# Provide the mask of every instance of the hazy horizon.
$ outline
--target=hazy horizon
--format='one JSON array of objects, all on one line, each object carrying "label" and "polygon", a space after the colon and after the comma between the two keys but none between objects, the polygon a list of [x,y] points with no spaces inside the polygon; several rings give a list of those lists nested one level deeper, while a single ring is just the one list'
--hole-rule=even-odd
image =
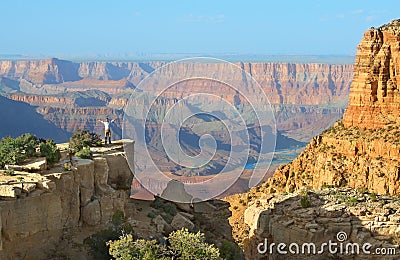
[{"label": "hazy horizon", "polygon": [[107,1],[83,2],[73,0],[68,2],[40,1],[0,1],[0,7],[3,12],[0,21],[3,25],[0,55],[20,55],[24,57],[56,57],[64,59],[100,60],[125,58],[130,59],[147,59],[164,55],[178,57],[189,54],[212,56],[322,56],[355,56],[356,47],[366,29],[373,26],[377,27],[399,17],[400,7],[396,1],[387,1],[383,4],[370,1],[337,1],[333,2],[314,0],[295,2],[282,1],[278,2],[256,1],[246,4],[227,1],[204,1],[200,2],[158,1],[149,2],[135,1],[121,1],[112,3]]},{"label": "hazy horizon", "polygon": [[91,61],[110,62],[116,61],[127,62],[151,62],[155,61],[168,62],[182,59],[200,57],[207,57],[219,59],[231,62],[251,62],[255,63],[260,62],[295,63],[315,63],[338,64],[354,64],[355,55],[278,55],[237,54],[201,54],[191,53],[186,54],[182,53],[178,54],[161,54],[119,55],[112,56],[104,55],[70,56],[49,56],[41,55],[33,56],[18,54],[0,54],[0,60],[35,60],[56,58],[54,59],[69,60],[75,62],[87,62]]}]

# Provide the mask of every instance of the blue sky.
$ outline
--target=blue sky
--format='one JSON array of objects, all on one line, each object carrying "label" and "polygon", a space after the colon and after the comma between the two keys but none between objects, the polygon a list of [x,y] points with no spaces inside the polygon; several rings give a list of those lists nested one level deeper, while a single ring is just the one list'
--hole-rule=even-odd
[{"label": "blue sky", "polygon": [[362,0],[344,1],[340,0],[332,1],[323,0],[305,1],[237,1],[213,0],[191,1],[80,1],[6,0],[0,2],[0,22],[1,26],[0,47],[0,54],[20,54],[31,55],[40,54],[53,56],[62,55],[118,54],[125,53],[192,53],[215,54],[231,53],[237,54],[292,55],[354,55],[357,45],[366,29],[372,26],[376,27],[400,17],[400,5],[397,0],[379,1]]}]

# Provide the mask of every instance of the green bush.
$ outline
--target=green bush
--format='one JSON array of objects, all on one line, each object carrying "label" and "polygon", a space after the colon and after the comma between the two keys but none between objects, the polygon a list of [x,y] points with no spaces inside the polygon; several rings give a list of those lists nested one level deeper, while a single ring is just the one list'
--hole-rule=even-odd
[{"label": "green bush", "polygon": [[230,241],[224,240],[222,243],[221,247],[219,249],[221,257],[226,260],[234,260],[241,259],[241,250],[239,246],[234,243]]},{"label": "green bush", "polygon": [[116,226],[118,226],[122,225],[125,219],[125,216],[123,212],[119,210],[118,210],[113,214],[112,218],[111,223]]},{"label": "green bush", "polygon": [[152,211],[148,213],[147,216],[148,217],[152,219],[156,217],[156,213]]},{"label": "green bush", "polygon": [[307,208],[311,206],[311,201],[309,195],[306,193],[305,193],[301,195],[300,202],[302,208]]},{"label": "green bush", "polygon": [[6,175],[13,176],[15,175],[15,171],[12,169],[6,169],[8,170],[4,170],[4,174]]},{"label": "green bush", "polygon": [[167,213],[165,213],[161,215],[165,221],[169,224],[171,224],[173,219],[173,216]]},{"label": "green bush", "polygon": [[65,171],[71,171],[72,167],[71,163],[64,163],[63,168]]},{"label": "green bush", "polygon": [[151,207],[155,208],[156,209],[162,209],[164,206],[164,204],[162,200],[158,198],[157,198],[151,203]]},{"label": "green bush", "polygon": [[158,244],[156,240],[150,240],[150,241],[142,239],[134,240],[131,234],[124,235],[118,240],[108,242],[107,245],[110,247],[109,254],[118,260],[143,259],[202,259],[206,260],[221,259],[219,249],[214,247],[214,245],[206,243],[204,234],[199,232],[197,233],[191,233],[186,229],[182,229],[171,233],[166,239],[166,244]]},{"label": "green bush", "polygon": [[15,141],[17,145],[23,152],[27,158],[30,157],[34,157],[36,154],[36,147],[38,146],[39,142],[36,136],[33,135],[29,133],[27,133],[15,138]]},{"label": "green bush", "polygon": [[23,162],[26,158],[26,155],[22,147],[18,144],[14,138],[10,137],[4,137],[0,142],[0,167],[3,168],[7,164],[19,164]]},{"label": "green bush", "polygon": [[175,253],[172,254],[182,259],[221,259],[220,256],[219,249],[205,242],[205,237],[203,233],[190,233],[187,229],[183,229],[171,233],[168,238],[169,246],[169,250]]},{"label": "green bush", "polygon": [[118,260],[122,260],[141,259],[145,260],[162,259],[166,258],[162,257],[165,253],[165,248],[161,245],[157,244],[157,240],[150,240],[150,241],[142,239],[135,240],[131,234],[128,234],[123,236],[118,240],[111,242],[111,241],[106,244],[109,246],[109,254],[113,257]]},{"label": "green bush", "polygon": [[166,203],[164,206],[164,212],[172,216],[175,216],[177,213],[178,212],[176,207],[175,204],[170,203]]},{"label": "green bush", "polygon": [[93,154],[92,153],[89,147],[86,147],[82,149],[75,153],[76,156],[79,157],[83,159],[91,159]]},{"label": "green bush", "polygon": [[[45,156],[48,164],[52,165],[60,160],[61,156],[60,152],[53,140],[50,139],[46,140],[42,139],[38,140],[37,137],[31,134],[24,134],[20,136],[15,138],[10,137],[6,137],[0,140],[0,168],[4,168],[5,164],[20,164],[27,158],[38,156],[38,155]],[[40,150],[40,154],[37,153],[38,146]]]},{"label": "green bush", "polygon": [[49,165],[52,165],[56,163],[60,160],[61,156],[60,150],[57,147],[53,140],[49,139],[44,142],[40,143],[39,149],[40,148],[40,155],[46,157],[46,160]]},{"label": "green bush", "polygon": [[103,230],[96,233],[92,235],[84,240],[84,244],[88,246],[89,248],[89,252],[93,258],[93,259],[102,260],[107,260],[111,258],[108,248],[106,246],[107,241],[117,239],[119,238],[120,234],[113,229],[112,228],[108,228],[108,229]]},{"label": "green bush", "polygon": [[357,202],[357,198],[353,197],[349,197],[347,201],[346,202],[346,206],[353,206],[357,205],[358,201]]},{"label": "green bush", "polygon": [[97,260],[107,260],[111,259],[111,255],[109,253],[109,249],[107,246],[107,242],[111,240],[116,240],[125,235],[126,234],[132,234],[133,230],[132,226],[128,224],[123,223],[124,221],[124,213],[121,211],[116,211],[112,217],[111,225],[107,228],[96,233],[88,237],[84,240],[84,244],[90,249],[88,251],[93,258]]},{"label": "green bush", "polygon": [[373,202],[377,200],[377,195],[374,193],[370,193],[369,196],[371,200],[372,202],[373,200]]},{"label": "green bush", "polygon": [[87,130],[83,130],[79,129],[71,136],[69,143],[69,147],[75,154],[86,147],[95,147],[103,145],[99,134],[94,133]]}]

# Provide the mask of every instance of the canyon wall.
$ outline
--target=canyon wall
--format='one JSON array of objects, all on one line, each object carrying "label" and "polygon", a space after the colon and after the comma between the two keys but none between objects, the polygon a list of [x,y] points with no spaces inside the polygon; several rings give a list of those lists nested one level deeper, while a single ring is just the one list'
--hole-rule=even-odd
[{"label": "canyon wall", "polygon": [[400,144],[400,119],[399,115],[400,101],[398,92],[400,82],[396,71],[400,69],[399,49],[400,43],[400,20],[396,20],[391,23],[376,29],[368,29],[359,44],[354,69],[354,79],[350,89],[349,107],[345,111],[343,119],[325,132],[314,138],[299,157],[287,165],[280,167],[269,181],[263,185],[268,188],[268,192],[283,191],[289,192],[303,188],[320,188],[325,185],[340,186],[347,186],[355,188],[365,188],[378,194],[389,194],[394,195],[400,193]]},{"label": "canyon wall", "polygon": [[[165,64],[164,62],[74,62],[56,59],[38,60],[0,61],[0,90],[7,98],[27,103],[36,107],[37,112],[43,115],[44,119],[70,134],[79,128],[83,128],[102,132],[100,126],[96,126],[95,121],[96,117],[120,115],[133,90],[139,82],[156,69]],[[249,63],[243,62],[234,64],[246,71],[257,80],[268,97],[275,112],[278,130],[286,131],[288,135],[302,141],[308,141],[312,136],[320,132],[341,117],[345,106],[352,75],[353,65],[270,63]],[[187,70],[210,71],[218,78],[229,78],[239,86],[252,88],[241,74],[229,73],[228,65],[223,63],[187,63],[178,64],[176,74],[185,75]],[[235,98],[236,92],[228,89],[224,92],[211,81],[197,81],[189,84],[185,91],[177,91],[172,88],[164,94],[165,98],[173,100],[180,97],[186,93],[192,93],[196,88],[204,92],[214,93],[230,100]],[[114,138],[120,138],[121,128],[118,124],[114,126]],[[163,80],[167,81],[171,76],[167,71],[161,71],[161,85]]]},{"label": "canyon wall", "polygon": [[[108,87],[128,88],[127,83],[123,79],[128,79],[134,86],[156,69],[166,63],[159,62],[150,62],[146,63],[134,62],[84,62],[78,63],[54,59],[46,60],[18,61],[0,61],[0,76],[7,79],[23,81],[23,92],[42,94],[56,94],[63,93],[66,87],[71,88],[66,91],[81,91],[85,89],[100,89],[104,90]],[[331,102],[338,102],[347,97],[353,68],[350,64],[337,65],[327,64],[302,64],[280,63],[248,63],[243,62],[234,64],[247,72],[256,79],[269,98],[271,104],[325,104]],[[194,63],[180,63],[175,74],[184,75],[188,70],[207,71],[212,71],[214,76],[220,79],[228,78],[233,80],[239,86],[244,86],[248,83],[243,81],[242,75],[233,73],[229,74],[229,64],[223,63]],[[203,84],[202,89],[213,93],[212,82]],[[169,72],[161,73],[161,77],[167,81],[170,77]]]},{"label": "canyon wall", "polygon": [[[343,118],[321,134],[314,137],[301,154],[291,162],[278,168],[270,179],[246,193],[235,195],[227,199],[231,204],[233,215],[230,220],[235,238],[244,248],[246,256],[250,259],[323,259],[375,259],[375,257],[362,253],[351,254],[323,251],[317,254],[280,254],[275,251],[270,253],[268,249],[262,253],[257,251],[259,244],[268,241],[268,245],[281,243],[292,244],[314,243],[318,246],[329,239],[334,242],[366,244],[370,243],[373,249],[381,247],[393,250],[391,255],[380,256],[384,259],[397,259],[399,254],[400,221],[398,217],[400,212],[400,205],[398,197],[400,193],[400,124],[399,73],[400,19],[378,28],[371,28],[366,31],[358,47],[354,70],[354,79],[350,87],[349,105],[344,114]],[[339,240],[338,233],[345,234],[345,239]]]},{"label": "canyon wall", "polygon": [[[92,160],[79,159],[75,158],[70,172],[59,166],[38,174],[33,173],[17,172],[22,178],[23,184],[10,181],[6,182],[2,181],[0,185],[2,200],[0,200],[0,259],[44,259],[51,249],[65,236],[65,232],[88,227],[97,227],[104,228],[105,224],[109,223],[114,213],[118,211],[124,214],[130,195],[129,188],[133,177],[123,153],[119,151],[113,151],[96,157]],[[6,190],[14,191],[6,194]]]},{"label": "canyon wall", "polygon": [[400,94],[399,90],[400,78],[400,21],[397,20],[387,25],[377,28],[368,29],[365,33],[357,49],[356,60],[354,66],[354,76],[349,97],[349,105],[343,118],[343,122],[346,127],[352,126],[356,126],[369,129],[377,129],[393,121],[399,124],[400,102]]}]

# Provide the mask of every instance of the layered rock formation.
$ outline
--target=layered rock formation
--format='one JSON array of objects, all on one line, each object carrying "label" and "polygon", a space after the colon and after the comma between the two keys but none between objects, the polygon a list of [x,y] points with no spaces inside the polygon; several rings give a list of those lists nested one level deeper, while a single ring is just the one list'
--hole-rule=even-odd
[{"label": "layered rock formation", "polygon": [[[201,231],[209,241],[218,247],[229,245],[229,251],[235,249],[240,256],[240,252],[233,242],[228,218],[231,214],[228,203],[219,200],[189,204],[168,202],[158,198],[154,201],[143,201],[130,199],[129,187],[132,181],[133,175],[129,168],[123,147],[133,149],[132,142],[125,140],[112,146],[91,148],[94,154],[93,160],[73,158],[71,170],[67,170],[61,165],[70,163],[69,158],[65,152],[60,163],[48,170],[42,170],[46,167],[45,158],[35,159],[36,173],[25,172],[33,167],[32,163],[19,166],[11,177],[0,170],[0,258],[5,260],[18,259],[100,259],[90,254],[90,244],[84,241],[93,241],[96,251],[101,248],[109,238],[110,234],[119,232],[122,225],[125,232],[132,232],[135,237],[147,239],[150,237],[161,240],[172,231],[187,228],[192,231]],[[177,191],[177,186],[171,186],[170,192],[185,194],[185,190]],[[89,240],[93,235],[97,235],[96,240]],[[59,148],[63,149],[67,146],[63,144]],[[104,244],[100,241],[105,238]]]},{"label": "layered rock formation", "polygon": [[400,78],[400,20],[396,20],[391,23],[378,28],[371,28],[365,32],[363,38],[358,46],[356,60],[354,66],[354,77],[349,98],[349,105],[343,118],[343,122],[346,127],[352,126],[356,126],[369,129],[377,129],[392,121],[399,123],[400,103],[400,94],[399,90]]},{"label": "layered rock formation", "polygon": [[[400,67],[399,53],[400,39],[400,19],[380,28],[367,30],[358,48],[357,56],[354,68],[354,79],[350,89],[349,107],[345,111],[343,119],[313,139],[299,156],[289,164],[279,167],[268,181],[245,194],[237,195],[227,199],[234,207],[231,222],[237,240],[243,243],[248,256],[252,259],[258,259],[264,257],[255,251],[258,244],[267,238],[269,243],[325,242],[326,237],[334,239],[334,235],[341,230],[346,233],[350,242],[364,243],[368,242],[378,247],[391,240],[397,244],[400,230],[398,218],[399,206],[397,196],[400,192],[400,158],[399,81],[397,73]],[[345,259],[371,259],[364,255],[348,256],[333,254],[324,257],[341,257]],[[398,247],[394,246],[396,256],[388,256],[387,259],[395,259],[398,254]],[[287,259],[275,253],[270,259]]]},{"label": "layered rock formation", "polygon": [[[22,172],[16,172],[22,177],[19,184],[12,180],[6,181],[2,175],[1,195],[4,200],[0,201],[0,227],[1,231],[0,244],[0,255],[2,259],[39,259],[45,257],[49,248],[53,248],[62,237],[64,232],[86,227],[100,227],[110,221],[114,213],[118,211],[124,214],[129,198],[129,188],[133,176],[122,153],[114,150],[91,160],[75,159],[73,163],[74,167],[69,172],[59,167],[38,174]],[[11,194],[2,192],[9,186],[18,191],[16,197]]]},{"label": "layered rock formation", "polygon": [[[253,200],[244,212],[244,221],[248,226],[249,238],[243,241],[247,259],[330,259],[334,258],[347,259],[372,259],[376,253],[375,249],[383,248],[387,252],[382,254],[383,259],[395,259],[400,252],[397,243],[400,233],[400,202],[397,197],[383,196],[378,196],[349,189],[344,188],[340,189],[326,189],[313,192],[295,192],[290,194],[270,195]],[[271,243],[285,243],[287,254],[279,254],[276,247],[271,250]],[[322,243],[329,243],[330,240],[335,246],[321,250]],[[371,244],[370,253],[363,252],[362,247],[367,243]],[[306,248],[302,252],[302,245],[312,243],[316,247]],[[299,246],[299,252],[296,252],[296,247],[288,248],[293,243]],[[358,245],[358,249],[348,247],[353,244]],[[259,246],[259,242],[264,244],[267,240],[266,246]],[[341,243],[343,250],[339,251]]]},{"label": "layered rock formation", "polygon": [[[56,59],[47,60],[17,61],[0,61],[0,76],[6,79],[22,81],[22,90],[28,93],[47,94],[51,93],[55,94],[64,92],[66,87],[71,91],[92,88],[98,89],[107,87],[130,87],[122,80],[127,79],[135,86],[150,73],[166,63],[156,62],[143,63],[137,62],[86,62],[78,63]],[[352,77],[352,65],[310,64],[268,63],[237,63],[236,65],[244,69],[259,82],[272,104],[297,104],[308,105],[323,104],[340,101],[347,97],[350,81]],[[202,70],[213,71],[216,77],[220,79],[229,78],[237,82],[237,86],[248,85],[243,80],[242,75],[229,75],[228,64],[222,63],[199,63],[193,64],[188,62],[179,64],[175,73],[179,75],[185,75],[185,71],[192,70]],[[211,81],[201,87],[205,91],[215,91],[207,88],[213,86]],[[170,75],[161,73],[162,78],[168,79]]]},{"label": "layered rock formation", "polygon": [[324,185],[347,186],[358,188],[363,187],[380,194],[400,194],[400,157],[399,150],[400,126],[399,115],[400,99],[397,98],[399,85],[398,77],[396,72],[400,67],[399,51],[400,39],[400,21],[394,21],[377,29],[368,29],[359,45],[354,71],[354,80],[351,86],[350,93],[349,106],[346,110],[342,121],[336,124],[321,135],[314,138],[301,155],[291,163],[278,169],[273,178],[266,183],[270,192],[277,191],[293,191],[304,187],[313,188],[320,188]]},{"label": "layered rock formation", "polygon": [[[85,107],[90,107],[93,111],[98,109],[98,116],[103,116],[102,111],[107,107],[113,108],[111,115],[120,114],[132,91],[138,83],[156,69],[166,63],[160,62],[83,62],[79,63],[54,59],[47,60],[17,61],[0,61],[0,89],[8,98],[28,103],[39,108],[36,110],[58,127],[72,133],[78,127],[96,131],[91,116],[84,118]],[[288,134],[302,141],[309,140],[311,135],[318,133],[341,116],[344,108],[352,75],[352,65],[310,64],[268,63],[236,63],[236,65],[244,69],[258,81],[268,97],[275,111],[279,130],[287,131]],[[224,68],[228,65],[221,63],[194,63],[180,63],[175,74],[184,74],[188,69],[213,71],[216,77],[232,79],[239,86],[247,86],[248,82],[244,81],[242,75],[229,73]],[[185,91],[190,94],[194,89],[200,88],[202,92],[217,93],[232,101],[235,97],[236,93],[223,92],[210,81],[205,81],[188,87]],[[165,94],[165,98],[173,100],[182,96],[182,89],[177,92],[172,89]],[[76,123],[73,112],[81,114],[80,119]],[[166,80],[171,76],[166,72],[162,75]],[[115,133],[120,133],[121,129],[117,127]],[[313,130],[310,126],[319,126]],[[299,128],[305,131],[299,132]]]}]

